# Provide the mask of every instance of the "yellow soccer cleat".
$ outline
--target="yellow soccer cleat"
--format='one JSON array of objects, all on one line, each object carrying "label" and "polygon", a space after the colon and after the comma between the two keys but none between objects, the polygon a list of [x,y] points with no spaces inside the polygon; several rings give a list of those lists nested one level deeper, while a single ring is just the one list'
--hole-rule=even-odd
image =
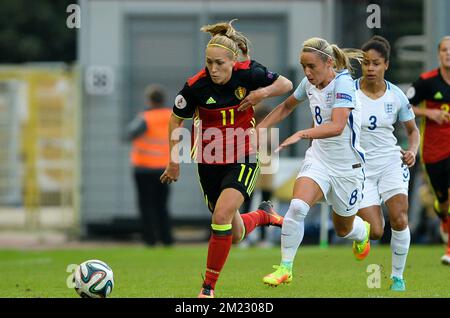
[{"label": "yellow soccer cleat", "polygon": [[359,242],[353,241],[353,247],[352,249],[356,259],[360,261],[364,260],[366,258],[370,251],[370,225],[368,222],[364,221],[366,228],[366,237],[363,241]]},{"label": "yellow soccer cleat", "polygon": [[280,265],[274,265],[273,268],[277,270],[276,271],[270,274],[266,275],[263,279],[263,283],[270,286],[275,287],[276,287],[281,284],[288,284],[292,281],[293,275],[292,276],[292,271],[287,268],[287,267]]}]

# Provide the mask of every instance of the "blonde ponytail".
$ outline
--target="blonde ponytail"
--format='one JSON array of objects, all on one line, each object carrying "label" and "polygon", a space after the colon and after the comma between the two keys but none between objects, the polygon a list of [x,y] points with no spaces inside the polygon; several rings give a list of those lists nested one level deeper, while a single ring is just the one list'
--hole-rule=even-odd
[{"label": "blonde ponytail", "polygon": [[348,72],[353,72],[353,68],[350,62],[351,58],[357,60],[360,65],[363,59],[363,53],[361,50],[357,49],[342,49],[337,46],[338,45],[332,44],[331,47],[333,51],[334,58],[334,65],[336,70],[348,69],[350,71]]},{"label": "blonde ponytail", "polygon": [[332,58],[334,63],[334,69],[338,71],[343,69],[347,69],[351,72],[353,71],[353,67],[351,66],[350,59],[355,59],[361,64],[363,57],[363,52],[358,49],[343,49],[339,48],[336,44],[329,44],[326,40],[319,38],[315,37],[307,40],[303,43],[303,52],[316,52],[320,56],[323,61],[325,61],[329,58]]}]

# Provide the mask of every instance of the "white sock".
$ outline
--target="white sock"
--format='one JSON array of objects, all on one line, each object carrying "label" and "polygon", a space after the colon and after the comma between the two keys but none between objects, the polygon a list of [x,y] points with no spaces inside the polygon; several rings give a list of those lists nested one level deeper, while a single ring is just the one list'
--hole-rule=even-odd
[{"label": "white sock", "polygon": [[393,275],[394,276],[403,279],[403,274],[409,249],[410,243],[410,230],[408,226],[407,228],[401,231],[396,231],[391,229],[392,233],[391,240],[392,262],[392,270],[391,279]]},{"label": "white sock", "polygon": [[367,233],[366,231],[366,227],[364,222],[359,216],[355,216],[352,229],[344,238],[354,241],[359,242],[363,241],[366,237]]},{"label": "white sock", "polygon": [[288,211],[285,216],[284,219],[281,232],[281,246],[282,258],[281,263],[287,267],[291,267],[296,254],[298,248],[303,238],[304,234],[304,220],[310,208],[308,204],[303,201],[299,199],[292,199]]}]

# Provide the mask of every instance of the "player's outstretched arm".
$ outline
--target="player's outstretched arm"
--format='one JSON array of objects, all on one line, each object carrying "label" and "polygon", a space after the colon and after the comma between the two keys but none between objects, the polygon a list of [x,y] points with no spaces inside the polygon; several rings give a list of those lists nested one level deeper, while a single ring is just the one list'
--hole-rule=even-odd
[{"label": "player's outstretched arm", "polygon": [[240,106],[238,109],[239,111],[243,111],[250,107],[254,106],[261,102],[263,99],[282,95],[292,90],[293,86],[292,82],[288,79],[280,75],[271,85],[257,89],[253,91],[242,101]]},{"label": "player's outstretched arm", "polygon": [[176,116],[172,113],[169,123],[169,143],[170,151],[169,155],[170,157],[169,162],[163,174],[161,175],[160,180],[163,183],[169,184],[177,181],[180,173],[178,151],[179,138],[172,138],[173,133],[175,129],[182,127],[184,120]]},{"label": "player's outstretched arm", "polygon": [[330,122],[323,124],[319,126],[301,131],[301,139],[321,139],[333,137],[341,135],[344,129],[347,124],[350,113],[350,108],[342,107],[333,109],[331,120]]},{"label": "player's outstretched arm", "polygon": [[295,108],[299,102],[292,94],[285,100],[274,108],[257,126],[257,130],[263,128],[268,128],[272,127],[276,125],[287,117]]},{"label": "player's outstretched arm", "polygon": [[331,122],[312,128],[299,131],[294,134],[281,143],[279,147],[274,152],[278,152],[286,147],[299,141],[302,139],[320,139],[333,137],[341,135],[347,123],[350,112],[350,108],[335,108],[332,114],[332,118]]}]

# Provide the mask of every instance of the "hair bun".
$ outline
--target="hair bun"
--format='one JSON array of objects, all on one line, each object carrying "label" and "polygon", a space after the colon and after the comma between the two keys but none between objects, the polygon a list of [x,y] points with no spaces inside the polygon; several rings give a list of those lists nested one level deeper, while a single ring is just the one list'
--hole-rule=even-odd
[{"label": "hair bun", "polygon": [[230,37],[234,36],[236,32],[231,23],[238,19],[234,19],[229,22],[222,22],[212,25],[206,25],[201,28],[201,31],[205,32],[210,33],[212,37],[219,35]]},{"label": "hair bun", "polygon": [[383,44],[389,52],[391,49],[390,44],[388,40],[382,36],[378,35],[374,35],[370,40],[378,42]]}]

